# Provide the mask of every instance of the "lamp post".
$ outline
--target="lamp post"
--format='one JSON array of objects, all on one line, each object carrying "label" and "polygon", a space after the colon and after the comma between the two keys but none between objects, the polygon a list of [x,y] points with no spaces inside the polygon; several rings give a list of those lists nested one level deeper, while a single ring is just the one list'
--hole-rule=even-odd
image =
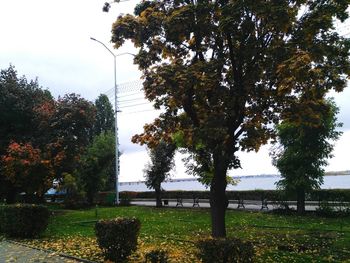
[{"label": "lamp post", "polygon": [[115,189],[116,193],[115,204],[119,206],[119,190],[118,186],[119,170],[119,159],[118,140],[118,126],[117,119],[118,105],[117,100],[118,102],[117,89],[116,70],[116,57],[120,55],[118,55],[114,54],[104,43],[92,37],[90,37],[90,39],[99,43],[105,47],[112,55],[114,59],[114,88],[115,108],[115,112],[114,117],[115,115],[115,152],[116,158],[115,167],[116,171],[115,178]]}]

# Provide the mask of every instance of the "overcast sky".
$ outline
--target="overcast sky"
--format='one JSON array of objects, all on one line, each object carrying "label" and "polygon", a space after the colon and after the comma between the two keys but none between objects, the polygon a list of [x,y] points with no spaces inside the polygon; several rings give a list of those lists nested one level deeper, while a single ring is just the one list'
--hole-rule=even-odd
[{"label": "overcast sky", "polygon": [[[106,93],[114,104],[113,95],[114,78],[113,57],[101,44],[90,40],[90,36],[96,38],[112,49],[110,41],[112,24],[120,13],[131,13],[135,4],[139,2],[135,0],[113,4],[109,13],[102,12],[102,6],[106,0],[0,0],[0,69],[6,69],[11,63],[15,66],[19,74],[31,79],[38,77],[40,85],[48,89],[56,98],[67,93],[76,93],[93,102],[102,93]],[[132,61],[132,56],[125,55],[117,57],[117,80],[119,84],[127,83],[121,87],[120,100],[120,106],[121,112],[118,117],[120,147],[123,152],[121,159],[121,170],[120,181],[135,181],[143,179],[142,169],[147,161],[147,154],[144,148],[130,142],[131,135],[142,132],[143,124],[152,120],[157,114],[149,104],[145,104],[140,88],[140,81],[136,82],[142,76]],[[344,123],[344,134],[336,144],[334,156],[326,170],[350,170],[348,155],[350,143],[350,87],[341,94],[333,94],[340,109],[339,120]],[[264,146],[259,153],[240,153],[243,169],[232,171],[232,175],[245,175],[278,173],[272,165],[268,154],[270,146]],[[179,155],[176,159],[176,169],[173,173],[174,177],[181,178],[187,177]],[[126,52],[136,52],[130,43],[117,50],[113,50],[116,54]],[[342,27],[347,33],[350,29]]]}]

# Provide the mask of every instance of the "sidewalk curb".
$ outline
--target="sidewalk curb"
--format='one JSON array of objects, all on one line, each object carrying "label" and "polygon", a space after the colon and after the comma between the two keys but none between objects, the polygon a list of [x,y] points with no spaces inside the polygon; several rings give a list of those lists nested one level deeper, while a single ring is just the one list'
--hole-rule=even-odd
[{"label": "sidewalk curb", "polygon": [[11,240],[5,239],[3,241],[17,245],[40,251],[47,253],[52,253],[57,254],[57,256],[63,257],[69,259],[75,260],[79,262],[90,263],[97,263],[96,261],[92,261],[85,259],[80,258],[63,253],[50,250],[40,248],[32,246],[26,244]]}]

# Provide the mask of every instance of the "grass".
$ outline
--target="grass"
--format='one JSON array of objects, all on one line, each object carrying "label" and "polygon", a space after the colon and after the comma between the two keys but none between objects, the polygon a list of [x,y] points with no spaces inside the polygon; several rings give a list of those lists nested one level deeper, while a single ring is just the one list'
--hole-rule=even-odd
[{"label": "grass", "polygon": [[[196,262],[194,240],[210,235],[210,215],[208,209],[183,209],[165,208],[161,209],[146,207],[130,206],[132,207],[105,208],[91,209],[74,211],[70,210],[55,210],[47,230],[42,238],[38,240],[28,240],[24,242],[37,246],[67,253],[81,257],[98,261],[103,261],[94,236],[94,223],[99,219],[106,219],[120,216],[135,217],[139,218],[142,224],[138,252],[132,256],[131,262],[142,262],[145,253],[155,248],[161,248],[169,251],[172,262]],[[268,213],[228,210],[226,216],[226,221],[228,236],[238,237],[253,243],[256,251],[255,262],[350,262],[350,218],[322,218],[311,215],[303,216],[289,215],[279,215]]]}]

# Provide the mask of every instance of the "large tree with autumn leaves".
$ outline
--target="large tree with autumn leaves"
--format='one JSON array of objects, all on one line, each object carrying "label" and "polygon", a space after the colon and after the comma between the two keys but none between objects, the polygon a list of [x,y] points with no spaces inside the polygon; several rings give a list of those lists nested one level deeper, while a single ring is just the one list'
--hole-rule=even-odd
[{"label": "large tree with autumn leaves", "polygon": [[29,81],[24,77],[19,77],[14,67],[10,67],[0,71],[0,188],[0,197],[6,198],[7,202],[14,202],[17,194],[23,192],[41,197],[51,187],[53,179],[62,177],[63,172],[71,173],[78,167],[80,158],[86,147],[90,142],[93,126],[95,122],[95,106],[79,96],[74,94],[69,94],[57,100],[53,99],[49,91],[41,88],[36,80]]},{"label": "large tree with autumn leaves", "polygon": [[164,111],[153,123],[145,125],[143,133],[133,137],[134,142],[154,146],[162,140],[175,140],[181,147],[190,151],[201,171],[200,175],[210,178],[212,233],[213,237],[222,237],[226,235],[225,222],[225,213],[228,203],[225,193],[227,182],[226,176],[228,169],[241,167],[241,163],[237,156],[238,151],[256,151],[274,135],[272,124],[279,121],[281,112],[295,101],[304,89],[313,88],[326,92],[331,89],[342,91],[346,85],[346,79],[350,73],[349,54],[350,41],[335,32],[334,24],[336,20],[343,22],[348,16],[349,0],[281,0],[275,1],[247,0],[162,0],[160,1],[143,1],[135,7],[134,15],[128,14],[119,16],[112,28],[112,41],[117,49],[127,40],[131,40],[139,51],[134,60],[142,71],[144,79],[144,90],[147,98]]}]

